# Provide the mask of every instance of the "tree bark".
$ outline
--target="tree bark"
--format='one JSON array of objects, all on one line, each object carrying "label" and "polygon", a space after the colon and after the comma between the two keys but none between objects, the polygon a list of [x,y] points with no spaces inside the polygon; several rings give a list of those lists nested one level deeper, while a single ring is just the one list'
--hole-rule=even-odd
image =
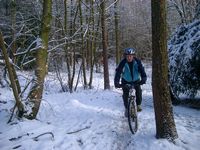
[{"label": "tree bark", "polygon": [[[74,65],[76,64],[72,63],[72,60],[74,63],[74,56],[72,59],[69,55],[70,53],[68,51],[68,46],[66,43],[65,48],[65,53],[67,68],[68,74],[67,72],[68,76],[68,85],[70,93],[74,92],[73,91],[73,81],[72,74],[71,69],[72,71],[71,67],[71,64]],[[64,34],[62,35],[66,36],[67,34],[67,0],[64,0],[64,15],[65,13],[64,18]],[[72,30],[71,28],[70,35]]]},{"label": "tree bark", "polygon": [[52,0],[44,0],[43,3],[43,11],[42,20],[41,31],[40,36],[42,41],[41,46],[36,52],[36,60],[35,79],[33,85],[30,92],[28,96],[29,101],[32,102],[33,102],[32,112],[29,114],[28,118],[31,119],[35,119],[39,110],[43,92],[44,82],[45,77],[46,73],[47,63],[47,58],[48,54],[47,54],[49,35],[51,23],[52,13]]},{"label": "tree bark", "polygon": [[156,127],[156,137],[159,138],[166,138],[172,140],[173,140],[179,137],[178,136],[176,129],[175,122],[174,122],[172,106],[170,96],[168,78],[168,67],[167,46],[167,41],[166,36],[167,38],[166,25],[166,5],[165,7],[166,1],[164,0],[153,0],[151,1],[152,11],[152,48],[153,54],[152,59],[153,63],[152,70],[152,85],[153,91],[154,107],[155,111]]},{"label": "tree bark", "polygon": [[195,9],[195,13],[194,20],[196,19],[200,19],[200,0],[197,0],[197,4]]},{"label": "tree bark", "polygon": [[16,22],[16,1],[14,0],[12,1],[11,2],[11,22],[12,30],[11,28],[12,32],[12,59],[14,64],[16,64],[16,55],[15,57],[16,51],[16,41],[15,36],[16,28],[15,30]]},{"label": "tree bark", "polygon": [[19,97],[20,93],[18,93],[22,91],[20,90],[19,92],[18,89],[17,85],[15,81],[15,77],[16,73],[10,62],[6,49],[4,42],[3,36],[0,30],[0,48],[2,51],[3,57],[5,61],[6,66],[8,70],[8,74],[10,79],[11,85],[11,87],[13,91],[14,96],[16,101],[16,105],[18,109],[19,112],[18,115],[20,118],[23,116],[24,111],[24,107],[22,103],[21,102],[20,95]]},{"label": "tree bark", "polygon": [[86,61],[86,53],[84,47],[83,31],[83,24],[82,11],[81,4],[81,0],[79,0],[79,16],[80,20],[81,32],[81,44],[82,58],[82,63],[83,67],[82,65],[83,77],[83,83],[84,89],[87,88],[87,84],[86,71],[86,63],[85,65]]},{"label": "tree bark", "polygon": [[120,51],[119,48],[120,50],[119,43],[119,19],[118,8],[118,4],[117,6],[118,2],[116,2],[115,5],[115,10],[114,8],[115,14],[115,35],[116,49],[116,65],[118,65],[120,61]]},{"label": "tree bark", "polygon": [[90,21],[92,26],[92,30],[91,32],[92,38],[90,52],[90,72],[89,87],[91,90],[92,86],[93,76],[94,60],[95,44],[95,26],[94,11],[94,1],[90,1],[91,10],[90,11]]},{"label": "tree bark", "polygon": [[11,22],[12,26],[11,24],[12,28],[11,27],[12,32],[11,30],[12,36],[12,41],[11,52],[11,56],[13,64],[12,65],[11,63],[11,66],[12,70],[14,78],[15,78],[15,80],[19,95],[21,92],[21,87],[16,73],[13,63],[14,64],[18,63],[17,62],[16,55],[16,48],[17,50],[16,43],[16,32],[15,34],[16,30],[16,0],[13,0],[11,3]]},{"label": "tree bark", "polygon": [[67,31],[67,0],[64,0],[64,28],[66,34]]},{"label": "tree bark", "polygon": [[102,33],[102,37],[103,53],[103,58],[104,74],[104,89],[110,89],[109,73],[108,66],[108,62],[107,47],[108,38],[107,37],[106,21],[105,19],[106,13],[105,8],[106,2],[103,0],[100,5],[101,9],[101,23]]}]

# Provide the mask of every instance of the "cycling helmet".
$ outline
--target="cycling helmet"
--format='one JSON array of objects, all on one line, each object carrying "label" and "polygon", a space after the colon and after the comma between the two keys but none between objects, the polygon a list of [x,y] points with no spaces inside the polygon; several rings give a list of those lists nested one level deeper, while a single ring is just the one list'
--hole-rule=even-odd
[{"label": "cycling helmet", "polygon": [[134,55],[136,50],[133,48],[125,48],[124,50],[124,54],[127,55]]}]

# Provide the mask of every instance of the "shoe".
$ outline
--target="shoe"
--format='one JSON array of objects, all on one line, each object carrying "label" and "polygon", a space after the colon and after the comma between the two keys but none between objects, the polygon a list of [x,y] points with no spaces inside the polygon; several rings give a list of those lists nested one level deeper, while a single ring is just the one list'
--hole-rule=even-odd
[{"label": "shoe", "polygon": [[127,117],[128,117],[128,109],[125,109],[124,116]]},{"label": "shoe", "polygon": [[141,112],[142,110],[141,105],[137,105],[137,112]]}]

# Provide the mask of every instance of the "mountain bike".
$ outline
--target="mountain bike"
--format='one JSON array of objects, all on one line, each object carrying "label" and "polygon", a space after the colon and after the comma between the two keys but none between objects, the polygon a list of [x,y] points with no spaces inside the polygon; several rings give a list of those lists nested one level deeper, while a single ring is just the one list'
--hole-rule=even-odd
[{"label": "mountain bike", "polygon": [[135,134],[137,132],[138,126],[137,108],[136,102],[135,91],[134,85],[128,84],[127,84],[122,88],[127,88],[129,89],[128,104],[128,117],[127,115],[128,119],[129,127],[132,134]]}]

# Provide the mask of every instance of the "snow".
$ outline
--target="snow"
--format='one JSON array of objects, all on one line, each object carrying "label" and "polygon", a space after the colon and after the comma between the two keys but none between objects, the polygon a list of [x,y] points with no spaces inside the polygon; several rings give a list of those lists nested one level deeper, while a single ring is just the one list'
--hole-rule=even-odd
[{"label": "snow", "polygon": [[200,67],[199,64],[199,60],[200,52],[199,54],[200,42],[200,21],[198,20],[197,20],[187,25],[182,25],[176,29],[176,30],[173,34],[168,42],[169,56],[170,81],[172,86],[173,92],[174,90],[177,95],[183,94],[187,96],[185,97],[193,97],[198,96],[199,86],[200,81],[199,78],[199,71]]},{"label": "snow", "polygon": [[103,73],[94,74],[94,88],[90,90],[83,90],[80,84],[77,92],[71,93],[61,93],[59,82],[55,78],[51,72],[46,78],[44,95],[39,113],[36,120],[29,120],[25,119],[21,120],[14,119],[11,123],[7,124],[14,104],[12,93],[8,88],[1,88],[0,95],[0,120],[0,150],[7,150],[13,149],[22,150],[54,150],[109,150],[129,150],[131,149],[138,150],[195,150],[199,149],[200,133],[200,111],[194,109],[178,106],[174,106],[174,116],[179,137],[174,144],[165,139],[155,139],[156,132],[155,119],[152,96],[151,81],[151,66],[149,63],[145,63],[145,67],[148,77],[147,84],[142,86],[143,92],[143,101],[142,105],[143,111],[139,113],[139,128],[136,134],[132,135],[129,129],[127,120],[124,116],[124,108],[121,95],[122,91],[113,87],[114,67],[114,63],[110,65],[110,72],[111,90],[103,90]]}]

